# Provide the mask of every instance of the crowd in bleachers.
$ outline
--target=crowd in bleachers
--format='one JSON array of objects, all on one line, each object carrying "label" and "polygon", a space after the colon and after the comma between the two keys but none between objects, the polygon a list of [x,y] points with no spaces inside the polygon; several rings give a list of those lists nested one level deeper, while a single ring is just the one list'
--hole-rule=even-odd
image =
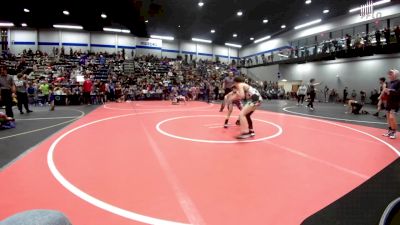
[{"label": "crowd in bleachers", "polygon": [[[240,66],[250,67],[269,64],[278,62],[287,61],[300,60],[308,58],[308,60],[325,60],[325,59],[328,55],[332,57],[341,58],[360,56],[366,56],[381,53],[391,53],[400,51],[400,25],[392,28],[386,28],[382,30],[377,29],[368,33],[359,33],[353,36],[349,34],[344,34],[344,37],[331,39],[318,42],[315,42],[302,45],[298,43],[292,43],[292,47],[275,51],[275,52],[258,55],[250,57],[241,58],[239,62]],[[326,58],[327,59],[333,59],[331,58]]]},{"label": "crowd in bleachers", "polygon": [[[180,58],[176,59],[160,58],[151,55],[136,57],[125,61],[125,52],[110,54],[105,53],[91,54],[70,50],[70,54],[66,54],[62,47],[60,51],[55,47],[50,55],[39,51],[33,52],[29,49],[16,56],[7,54],[1,58],[1,64],[6,65],[10,75],[22,74],[27,84],[26,90],[31,104],[40,105],[46,105],[49,100],[49,96],[54,96],[55,103],[60,105],[79,104],[101,104],[107,101],[148,100],[168,100],[174,95],[183,95],[189,100],[202,100],[209,101],[223,99],[222,81],[229,70],[239,76],[240,72],[236,68],[234,63],[229,65],[223,63],[199,60],[199,61],[186,62]],[[124,67],[128,64],[133,64],[134,72],[124,73]]]}]

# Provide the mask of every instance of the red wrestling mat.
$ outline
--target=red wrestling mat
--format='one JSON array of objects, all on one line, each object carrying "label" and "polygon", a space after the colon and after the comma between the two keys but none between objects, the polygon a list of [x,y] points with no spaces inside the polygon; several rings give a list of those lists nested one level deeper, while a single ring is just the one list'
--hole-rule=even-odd
[{"label": "red wrestling mat", "polygon": [[[55,135],[0,174],[0,220],[17,212],[30,209],[54,209],[64,212],[74,225],[177,224],[273,224],[298,225],[306,218],[339,198],[367,180],[398,157],[396,148],[400,147],[399,142],[382,137],[383,130],[372,128],[261,111],[257,111],[253,114],[256,137],[243,141],[238,141],[233,137],[239,133],[239,128],[233,125],[226,129],[222,127],[225,113],[218,113],[219,106],[196,102],[174,106],[167,102],[132,102],[109,104],[96,110]],[[230,123],[234,123],[237,117],[232,117]]]}]

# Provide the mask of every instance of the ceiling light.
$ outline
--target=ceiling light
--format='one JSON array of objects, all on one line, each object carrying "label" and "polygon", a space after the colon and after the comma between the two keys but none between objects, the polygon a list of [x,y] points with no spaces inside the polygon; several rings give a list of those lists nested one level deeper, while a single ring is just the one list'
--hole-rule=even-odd
[{"label": "ceiling light", "polygon": [[12,27],[15,25],[12,23],[0,23],[0,27]]},{"label": "ceiling light", "polygon": [[178,25],[178,28],[182,27],[180,26],[182,25]]},{"label": "ceiling light", "polygon": [[326,14],[330,12],[328,9],[326,9],[322,11],[324,12],[322,13]]},{"label": "ceiling light", "polygon": [[211,31],[211,33],[215,33],[216,32],[213,28]]},{"label": "ceiling light", "polygon": [[357,11],[361,9],[361,7],[357,7],[357,8],[350,9],[349,12],[351,13]]},{"label": "ceiling light", "polygon": [[227,46],[236,47],[237,48],[241,48],[242,46],[237,44],[227,43],[224,44]]},{"label": "ceiling light", "polygon": [[249,39],[253,41],[254,39],[254,37],[252,37]]},{"label": "ceiling light", "polygon": [[23,27],[27,27],[27,24],[25,23],[21,23],[22,28]]},{"label": "ceiling light", "polygon": [[372,4],[375,6],[380,5],[391,2],[391,0],[383,0],[381,1],[379,1]]},{"label": "ceiling light", "polygon": [[162,36],[156,35],[152,35],[149,37],[157,39],[170,40],[174,40],[174,37],[168,36]]},{"label": "ceiling light", "polygon": [[282,25],[281,28],[284,29],[286,28],[286,25]]},{"label": "ceiling light", "polygon": [[268,36],[264,37],[260,39],[255,40],[254,43],[258,43],[262,41],[267,40],[271,38],[271,36]]},{"label": "ceiling light", "polygon": [[65,10],[63,12],[64,15],[69,15],[70,14],[69,11]]},{"label": "ceiling light", "polygon": [[[376,6],[391,2],[391,0],[381,0],[383,1],[376,2],[371,5]],[[357,7],[357,8],[350,9],[349,11],[350,13],[361,10],[361,7]]]},{"label": "ceiling light", "polygon": [[287,80],[285,79],[280,80],[283,82],[287,82]]},{"label": "ceiling light", "polygon": [[212,41],[210,40],[196,38],[192,38],[192,41],[201,42],[208,43],[212,43]]},{"label": "ceiling light", "polygon": [[29,13],[31,11],[29,9],[25,8],[24,7],[24,12]]},{"label": "ceiling light", "polygon": [[146,20],[145,19],[145,23],[148,23],[150,21]]},{"label": "ceiling light", "polygon": [[297,26],[293,29],[297,29],[295,30],[299,29],[309,26],[319,23],[323,20],[320,19],[318,19],[313,21],[300,25]]},{"label": "ceiling light", "polygon": [[82,26],[72,25],[60,25],[56,24],[52,26],[55,28],[68,29],[77,29],[82,30],[83,28]]},{"label": "ceiling light", "polygon": [[313,1],[309,0],[306,0],[305,3],[305,4],[309,4]]},{"label": "ceiling light", "polygon": [[266,19],[264,19],[263,22],[264,24],[270,22]]},{"label": "ceiling light", "polygon": [[106,19],[107,17],[107,15],[103,13],[101,14],[101,18]]},{"label": "ceiling light", "polygon": [[130,30],[125,29],[111,28],[104,27],[103,30],[104,31],[112,32],[123,33],[130,33]]},{"label": "ceiling light", "polygon": [[200,1],[198,4],[199,7],[203,7],[204,5],[204,3]]},{"label": "ceiling light", "polygon": [[237,16],[242,16],[243,14],[243,12],[242,11],[238,11],[237,14]]},{"label": "ceiling light", "polygon": [[237,34],[235,33],[234,32],[233,37],[237,37]]}]

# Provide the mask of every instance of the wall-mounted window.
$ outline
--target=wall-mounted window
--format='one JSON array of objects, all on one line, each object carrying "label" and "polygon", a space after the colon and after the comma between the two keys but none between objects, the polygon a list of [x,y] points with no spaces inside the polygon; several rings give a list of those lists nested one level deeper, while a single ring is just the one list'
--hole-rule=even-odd
[{"label": "wall-mounted window", "polygon": [[316,40],[315,36],[311,36],[313,37],[308,37],[307,40],[307,44],[308,46],[312,46],[316,44]]},{"label": "wall-mounted window", "polygon": [[377,30],[382,30],[386,27],[387,23],[386,20],[377,20],[369,24],[369,28],[370,32],[375,32]]},{"label": "wall-mounted window", "polygon": [[343,30],[336,30],[338,31],[333,31],[332,34],[332,39],[335,39],[344,37]]},{"label": "wall-mounted window", "polygon": [[354,28],[355,34],[355,35],[360,34],[361,36],[365,35],[366,31],[366,24],[362,24],[362,25],[357,26]]},{"label": "wall-mounted window", "polygon": [[392,28],[394,28],[398,26],[400,26],[400,17],[395,18],[391,19],[390,23]]},{"label": "wall-mounted window", "polygon": [[343,30],[343,35],[346,36],[344,35],[348,34],[353,37],[354,35],[354,27],[349,27],[351,28],[347,28]]},{"label": "wall-mounted window", "polygon": [[307,39],[300,39],[299,42],[299,47],[303,47],[307,45]]},{"label": "wall-mounted window", "polygon": [[318,34],[317,38],[317,42],[320,43],[324,41],[330,40],[329,33],[330,32],[326,32]]}]

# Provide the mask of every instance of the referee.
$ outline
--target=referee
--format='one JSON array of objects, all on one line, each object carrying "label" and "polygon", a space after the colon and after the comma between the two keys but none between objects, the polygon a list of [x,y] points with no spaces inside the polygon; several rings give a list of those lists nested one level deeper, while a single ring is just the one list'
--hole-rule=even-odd
[{"label": "referee", "polygon": [[5,65],[0,65],[0,101],[5,105],[6,109],[6,115],[13,118],[14,117],[12,109],[12,95],[16,90],[13,78],[9,75],[7,73],[7,69]]},{"label": "referee", "polygon": [[[223,83],[224,94],[224,98],[225,100],[225,96],[232,91],[232,87],[233,87],[235,83],[234,80],[234,75],[232,71],[231,70],[228,74],[228,76],[224,78]],[[220,112],[222,112],[224,110],[225,106],[225,101],[223,101],[221,105]]]}]

